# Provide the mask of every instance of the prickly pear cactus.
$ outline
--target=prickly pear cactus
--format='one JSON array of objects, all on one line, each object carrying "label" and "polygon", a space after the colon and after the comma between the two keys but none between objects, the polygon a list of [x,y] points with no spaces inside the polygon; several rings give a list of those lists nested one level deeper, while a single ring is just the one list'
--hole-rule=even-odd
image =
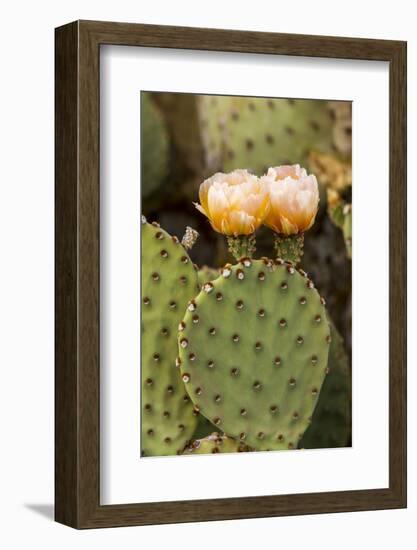
[{"label": "prickly pear cactus", "polygon": [[175,363],[177,352],[177,327],[183,316],[188,301],[197,291],[197,273],[187,253],[177,239],[171,236],[157,225],[149,224],[144,221],[142,228],[142,353],[141,361],[142,373],[141,379],[142,437],[141,443],[143,456],[179,454],[193,434],[197,423],[197,418]]},{"label": "prickly pear cactus", "polygon": [[221,435],[215,431],[213,433],[204,438],[195,440],[188,446],[184,450],[183,454],[197,454],[226,453],[247,452],[252,450],[242,442],[225,435]]},{"label": "prickly pear cactus", "polygon": [[206,283],[211,281],[215,279],[219,276],[219,270],[217,269],[206,266],[202,266],[198,271],[198,281],[200,288]]},{"label": "prickly pear cactus", "polygon": [[237,168],[246,168],[259,175],[265,172],[267,167],[282,164],[305,164],[309,152],[314,148],[325,152],[332,151],[333,135],[333,120],[327,102],[286,99],[267,99],[254,101],[250,98],[221,96],[200,96],[203,141],[212,156],[219,156],[218,150],[222,151],[223,170],[227,172]]},{"label": "prickly pear cactus", "polygon": [[172,140],[175,145],[176,154],[175,162],[179,161],[184,164],[181,168],[199,176],[207,171],[216,171],[217,166],[215,163],[217,159],[207,159],[202,141],[198,108],[198,95],[179,93],[156,92],[151,95],[161,110],[169,130],[170,135]]},{"label": "prickly pear cactus", "polygon": [[345,201],[338,192],[328,188],[327,192],[328,214],[333,223],[342,230],[344,239],[345,240],[346,250],[348,258],[352,259],[352,204]]},{"label": "prickly pear cactus", "polygon": [[329,372],[323,385],[318,402],[312,418],[312,422],[299,444],[300,448],[323,448],[344,447],[350,444],[351,428],[351,380],[349,366],[349,360],[344,347],[343,339],[332,323],[331,330],[332,341],[330,347],[328,364]]},{"label": "prickly pear cactus", "polygon": [[346,246],[347,254],[350,259],[352,258],[352,209],[351,205],[347,205],[344,210],[343,234],[344,236]]},{"label": "prickly pear cactus", "polygon": [[330,330],[322,300],[305,273],[282,261],[242,259],[239,264],[225,266],[220,277],[204,285],[202,291],[189,304],[179,332],[179,362],[183,381],[195,407],[220,430],[258,450],[283,449],[296,448],[310,421],[326,374],[330,334]]},{"label": "prickly pear cactus", "polygon": [[148,196],[162,184],[168,172],[169,142],[166,126],[161,114],[156,106],[152,101],[148,93],[141,93],[141,179],[142,197],[144,198]]},{"label": "prickly pear cactus", "polygon": [[347,101],[329,101],[328,104],[334,120],[333,135],[335,149],[343,155],[351,155],[352,149],[352,103]]}]

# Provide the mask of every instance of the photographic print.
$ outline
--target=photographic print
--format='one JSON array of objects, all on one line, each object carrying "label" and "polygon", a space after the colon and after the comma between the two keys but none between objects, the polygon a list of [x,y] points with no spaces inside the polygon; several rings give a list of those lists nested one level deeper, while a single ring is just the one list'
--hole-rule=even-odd
[{"label": "photographic print", "polygon": [[[76,20],[56,29],[55,264],[55,520],[79,529],[406,508],[406,92],[407,44],[395,41]],[[369,203],[378,213],[378,240],[369,228]],[[371,408],[366,388],[373,388]],[[183,483],[188,475],[199,483]]]},{"label": "photographic print", "polygon": [[188,455],[345,447],[351,446],[351,261],[352,239],[351,101],[202,95],[146,91],[141,93],[141,198],[142,202],[141,303],[141,456]]}]

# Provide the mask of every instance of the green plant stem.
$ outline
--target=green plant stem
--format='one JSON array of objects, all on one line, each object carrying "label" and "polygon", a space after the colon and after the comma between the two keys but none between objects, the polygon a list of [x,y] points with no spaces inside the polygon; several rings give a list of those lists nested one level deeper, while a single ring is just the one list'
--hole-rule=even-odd
[{"label": "green plant stem", "polygon": [[252,258],[253,254],[256,250],[256,242],[255,235],[254,234],[250,235],[241,235],[236,237],[232,236],[227,236],[227,240],[229,251],[238,262],[241,258],[246,257]]},{"label": "green plant stem", "polygon": [[276,257],[284,260],[289,261],[296,265],[300,262],[303,254],[304,238],[304,233],[299,233],[297,234],[289,235],[275,234],[274,245],[276,253]]}]

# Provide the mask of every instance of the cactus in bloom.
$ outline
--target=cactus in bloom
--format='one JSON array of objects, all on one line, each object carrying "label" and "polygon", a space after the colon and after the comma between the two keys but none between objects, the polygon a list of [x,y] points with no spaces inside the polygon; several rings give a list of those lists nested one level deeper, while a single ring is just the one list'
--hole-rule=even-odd
[{"label": "cactus in bloom", "polygon": [[247,452],[252,450],[242,442],[225,435],[221,435],[214,431],[213,433],[201,439],[194,440],[190,445],[186,447],[183,453],[184,455],[193,454],[205,454]]},{"label": "cactus in bloom", "polygon": [[175,362],[177,346],[177,327],[183,316],[187,303],[198,290],[196,271],[187,253],[176,237],[172,237],[156,224],[149,224],[143,218],[142,231],[142,324],[142,380],[141,404],[142,412],[142,452],[143,456],[156,455],[168,455],[180,453],[193,434],[197,423],[196,413],[185,389]]},{"label": "cactus in bloom", "polygon": [[327,370],[328,351],[331,338],[323,300],[306,274],[288,262],[243,258],[237,265],[225,265],[219,278],[205,284],[200,292],[189,304],[179,328],[179,363],[183,382],[197,410],[206,417],[219,429],[257,450],[294,449],[310,423]]},{"label": "cactus in bloom", "polygon": [[331,322],[331,333],[332,339],[329,351],[329,357],[328,361],[329,373],[326,378],[321,391],[317,406],[312,417],[312,423],[305,433],[299,445],[302,448],[325,448],[344,447],[350,444],[351,402],[351,380],[349,366],[349,360],[344,348],[343,339]]}]

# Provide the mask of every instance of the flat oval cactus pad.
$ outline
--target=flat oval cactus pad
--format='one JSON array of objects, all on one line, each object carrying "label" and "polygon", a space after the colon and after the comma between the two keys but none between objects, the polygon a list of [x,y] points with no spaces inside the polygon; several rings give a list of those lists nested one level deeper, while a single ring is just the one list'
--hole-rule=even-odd
[{"label": "flat oval cactus pad", "polygon": [[330,336],[330,329],[322,299],[305,273],[282,261],[242,259],[239,264],[225,266],[217,279],[206,283],[195,299],[190,302],[179,332],[179,364],[183,381],[196,409],[210,420],[218,429],[258,450],[294,449],[310,422],[326,374]]},{"label": "flat oval cactus pad", "polygon": [[198,290],[197,281],[197,273],[186,251],[176,238],[171,236],[156,224],[149,224],[144,220],[142,227],[142,268],[141,272],[142,306],[141,387],[142,430],[141,447],[142,456],[169,455],[180,453],[193,434],[197,423],[197,417],[175,364],[177,349],[177,328],[186,308],[188,300],[192,298]]}]

